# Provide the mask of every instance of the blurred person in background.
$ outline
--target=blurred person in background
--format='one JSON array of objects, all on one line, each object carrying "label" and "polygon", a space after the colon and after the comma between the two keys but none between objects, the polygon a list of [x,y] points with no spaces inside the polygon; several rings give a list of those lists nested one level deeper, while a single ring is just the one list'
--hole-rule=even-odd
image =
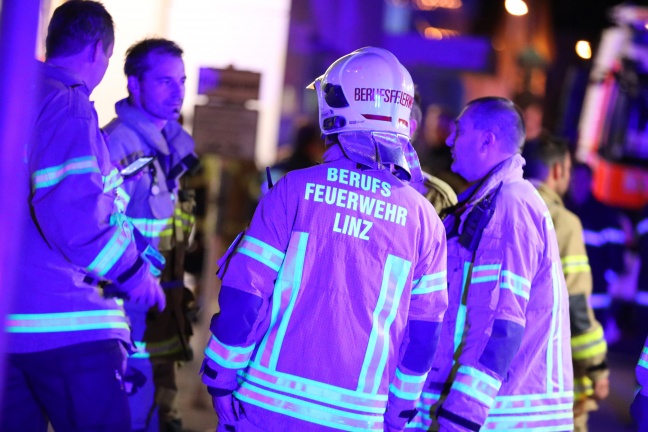
[{"label": "blurred person in background", "polygon": [[[573,166],[570,184],[565,203],[568,209],[575,213],[582,222],[585,245],[592,275],[592,294],[590,300],[590,304],[594,311],[596,319],[603,325],[608,343],[613,344],[619,337],[619,333],[614,312],[618,305],[613,306],[613,300],[610,292],[611,288],[625,271],[624,257],[626,249],[626,236],[622,224],[622,216],[619,211],[600,202],[591,193],[592,173],[589,166],[577,163]],[[620,318],[629,322],[629,318]],[[631,312],[626,314],[631,317]]]},{"label": "blurred person in background", "polygon": [[[447,209],[457,203],[457,196],[453,189],[444,181],[424,171],[420,164],[418,155],[413,146],[409,145],[405,150],[406,157],[411,171],[416,170],[421,171],[422,176],[422,180],[417,183],[410,182],[412,186],[425,196],[435,209],[442,219],[444,215],[443,210]],[[416,138],[421,125],[422,117],[420,93],[416,89],[409,122],[410,134],[410,140],[413,142]]]},{"label": "blurred person in background", "polygon": [[185,72],[181,48],[173,42],[165,39],[145,39],[131,46],[126,53],[124,71],[128,81],[128,98],[118,101],[115,106],[117,117],[103,128],[107,135],[111,161],[122,170],[144,157],[149,157],[153,160],[138,173],[131,173],[124,181],[124,188],[130,197],[126,210],[127,219],[144,234],[151,245],[163,254],[167,264],[160,277],[167,301],[167,308],[161,312],[126,301],[125,308],[131,322],[132,336],[137,349],[129,357],[125,379],[132,413],[132,427],[134,431],[172,432],[181,431],[181,420],[176,406],[178,389],[176,381],[177,362],[191,360],[193,355],[189,343],[191,324],[187,316],[193,303],[193,294],[184,285],[184,258],[194,220],[193,212],[194,202],[193,192],[183,187],[184,175],[198,167],[198,160],[194,152],[194,141],[182,128],[178,121],[185,93]]},{"label": "blurred person in background", "polygon": [[451,115],[447,110],[438,105],[429,105],[426,110],[424,121],[422,127],[422,138],[426,145],[419,153],[422,167],[424,171],[441,180],[447,184],[458,194],[464,191],[468,186],[466,180],[458,174],[451,170],[452,160],[451,152],[445,141],[452,131],[454,127],[454,120],[455,116]]},{"label": "blurred person in background", "polygon": [[12,288],[16,299],[9,308],[6,324],[8,354],[0,428],[4,432],[46,432],[48,420],[56,431],[130,431],[130,414],[124,386],[125,349],[131,340],[127,318],[119,300],[111,297],[122,297],[142,306],[164,308],[164,295],[156,277],[163,264],[163,258],[151,248],[123,214],[126,200],[119,171],[112,166],[90,95],[103,78],[113,51],[114,31],[112,18],[100,3],[91,1],[68,1],[55,10],[49,24],[46,41],[46,61],[38,65],[40,79],[34,90],[35,110],[38,114],[25,150],[24,177],[16,180],[31,208],[23,222],[23,244],[19,248],[20,286]]},{"label": "blurred person in background", "polygon": [[569,310],[571,333],[571,348],[574,371],[574,431],[579,432],[587,432],[588,412],[598,409],[597,402],[606,398],[609,392],[609,371],[606,360],[607,347],[602,328],[596,319],[589,303],[592,290],[592,277],[583,237],[583,228],[577,216],[565,208],[562,199],[570,185],[571,161],[567,143],[544,131],[535,138],[526,142],[522,154],[525,160],[524,175],[536,188],[549,209],[558,242],[563,271],[569,295]]},{"label": "blurred person in background", "polygon": [[[285,159],[278,162],[270,167],[271,179],[271,183],[275,183],[288,172],[295,170],[307,168],[314,166],[321,162],[325,151],[325,146],[319,126],[316,122],[307,121],[296,126],[291,154]],[[268,180],[265,172],[261,174],[263,179],[262,190],[262,194],[267,193],[268,187]]]},{"label": "blurred person in background", "polygon": [[323,165],[287,173],[261,200],[249,228],[221,261],[220,315],[214,316],[211,327],[213,335],[205,352],[202,380],[207,385],[219,417],[219,431],[297,431],[362,430],[401,431],[413,414],[435,351],[441,322],[447,303],[445,238],[442,224],[429,202],[408,184],[411,178],[403,150],[409,142],[409,122],[414,90],[410,74],[389,51],[367,46],[337,60],[313,84],[318,97],[321,129],[327,144]]},{"label": "blurred person in background", "polygon": [[454,159],[452,169],[470,182],[470,188],[458,196],[459,203],[444,221],[448,242],[448,284],[449,306],[443,321],[440,342],[417,409],[417,414],[407,428],[422,431],[435,430],[452,431],[505,430],[520,428],[526,431],[573,430],[573,395],[571,355],[569,336],[569,306],[556,237],[546,206],[531,184],[522,179],[524,160],[519,154],[526,136],[521,112],[510,100],[497,97],[486,97],[469,102],[457,119],[455,130],[446,140]]}]

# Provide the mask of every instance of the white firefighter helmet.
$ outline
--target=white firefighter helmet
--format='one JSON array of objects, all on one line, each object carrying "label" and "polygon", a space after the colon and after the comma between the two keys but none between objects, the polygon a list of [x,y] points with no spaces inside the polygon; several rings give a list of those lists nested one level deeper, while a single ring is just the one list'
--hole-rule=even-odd
[{"label": "white firefighter helmet", "polygon": [[323,135],[354,131],[389,132],[410,136],[409,124],[411,108],[414,100],[414,85],[409,73],[392,53],[382,48],[366,47],[357,50],[335,61],[324,74],[309,86],[317,91],[319,106],[319,122]]}]

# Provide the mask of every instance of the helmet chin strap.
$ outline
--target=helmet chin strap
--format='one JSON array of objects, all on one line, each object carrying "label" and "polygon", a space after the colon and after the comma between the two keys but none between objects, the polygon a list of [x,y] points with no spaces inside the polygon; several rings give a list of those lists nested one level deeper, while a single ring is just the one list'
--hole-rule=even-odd
[{"label": "helmet chin strap", "polygon": [[[422,175],[416,154],[411,146],[408,138],[404,135],[388,132],[353,131],[338,134],[337,139],[347,158],[357,163],[372,169],[385,169],[394,168],[394,175],[404,181],[413,181],[418,177],[422,179]],[[410,166],[404,149],[414,152],[417,165],[413,171]]]}]

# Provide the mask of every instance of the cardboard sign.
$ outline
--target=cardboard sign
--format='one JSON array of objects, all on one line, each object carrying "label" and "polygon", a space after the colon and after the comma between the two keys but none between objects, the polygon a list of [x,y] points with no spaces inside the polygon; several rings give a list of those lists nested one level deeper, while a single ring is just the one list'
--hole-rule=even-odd
[{"label": "cardboard sign", "polygon": [[239,106],[226,106],[204,105],[206,106],[195,106],[193,131],[193,135],[196,145],[197,154],[215,154],[226,157],[245,160],[254,160],[255,152],[256,135],[258,119],[258,111],[245,109]]},{"label": "cardboard sign", "polygon": [[221,69],[201,67],[199,75],[199,82],[198,93],[206,95],[212,98],[218,98],[233,102],[244,102],[250,100],[258,100],[261,76],[261,73],[231,69]]}]

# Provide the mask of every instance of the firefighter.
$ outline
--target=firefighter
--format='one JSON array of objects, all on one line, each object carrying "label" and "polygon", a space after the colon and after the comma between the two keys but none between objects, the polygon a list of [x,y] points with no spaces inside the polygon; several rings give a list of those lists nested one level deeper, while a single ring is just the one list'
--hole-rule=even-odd
[{"label": "firefighter", "polygon": [[24,175],[15,181],[31,211],[24,214],[22,246],[18,248],[20,285],[12,288],[16,297],[9,309],[6,324],[8,354],[0,428],[3,432],[46,431],[48,419],[56,431],[130,431],[130,416],[123,380],[126,347],[130,345],[128,322],[118,296],[148,308],[154,305],[164,309],[164,295],[156,278],[163,264],[163,258],[151,248],[123,214],[126,196],[121,188],[123,179],[110,162],[105,142],[98,125],[97,116],[89,96],[102,79],[113,51],[114,31],[112,18],[100,3],[91,1],[68,1],[55,10],[48,28],[45,63],[39,63],[39,83],[33,95],[38,116],[30,127],[31,136],[25,147]]},{"label": "firefighter", "polygon": [[459,203],[451,214],[444,219],[448,241],[448,284],[449,306],[443,324],[439,345],[414,420],[406,426],[411,430],[476,431],[482,429],[540,431],[573,429],[573,379],[569,338],[569,305],[553,223],[546,206],[531,184],[522,179],[523,159],[519,153],[526,137],[521,111],[508,98],[486,97],[469,102],[457,119],[454,130],[446,141],[453,154],[452,170],[470,182],[470,187],[458,197]]},{"label": "firefighter", "polygon": [[129,172],[123,187],[130,196],[125,215],[146,237],[150,244],[165,256],[167,264],[161,278],[167,301],[167,308],[162,313],[127,301],[125,308],[131,323],[136,350],[129,356],[126,378],[132,415],[132,426],[135,431],[156,431],[173,432],[181,430],[181,420],[176,407],[177,386],[176,379],[177,362],[192,359],[192,353],[188,342],[192,327],[186,315],[193,301],[192,293],[183,285],[184,255],[194,220],[193,211],[194,201],[192,192],[182,187],[183,176],[197,167],[199,161],[194,153],[194,141],[177,122],[185,93],[185,74],[181,48],[173,42],[165,39],[146,39],[131,46],[127,51],[124,70],[128,80],[129,98],[118,101],[115,106],[117,117],[104,127],[112,162],[122,170],[143,158],[149,158],[149,163],[138,172]]},{"label": "firefighter", "polygon": [[577,216],[565,208],[562,199],[570,185],[571,158],[566,143],[544,132],[536,138],[526,143],[522,154],[526,161],[523,174],[536,188],[548,207],[556,233],[564,275],[569,296],[572,359],[574,370],[574,431],[579,432],[587,431],[588,412],[598,409],[596,402],[605,399],[609,392],[608,369],[606,359],[607,345],[604,338],[603,329],[595,317],[589,302],[592,291],[592,276],[583,239],[583,228]]},{"label": "firefighter", "polygon": [[413,84],[409,73],[389,51],[367,46],[337,60],[313,84],[319,100],[320,127],[328,145],[323,165],[287,173],[260,202],[250,226],[221,264],[220,314],[213,318],[211,328],[213,335],[205,352],[202,378],[211,393],[219,419],[219,431],[355,430],[400,431],[413,414],[436,348],[441,321],[447,305],[445,244],[444,227],[429,202],[407,184],[411,178],[403,150],[409,139],[408,121],[413,100]]}]

